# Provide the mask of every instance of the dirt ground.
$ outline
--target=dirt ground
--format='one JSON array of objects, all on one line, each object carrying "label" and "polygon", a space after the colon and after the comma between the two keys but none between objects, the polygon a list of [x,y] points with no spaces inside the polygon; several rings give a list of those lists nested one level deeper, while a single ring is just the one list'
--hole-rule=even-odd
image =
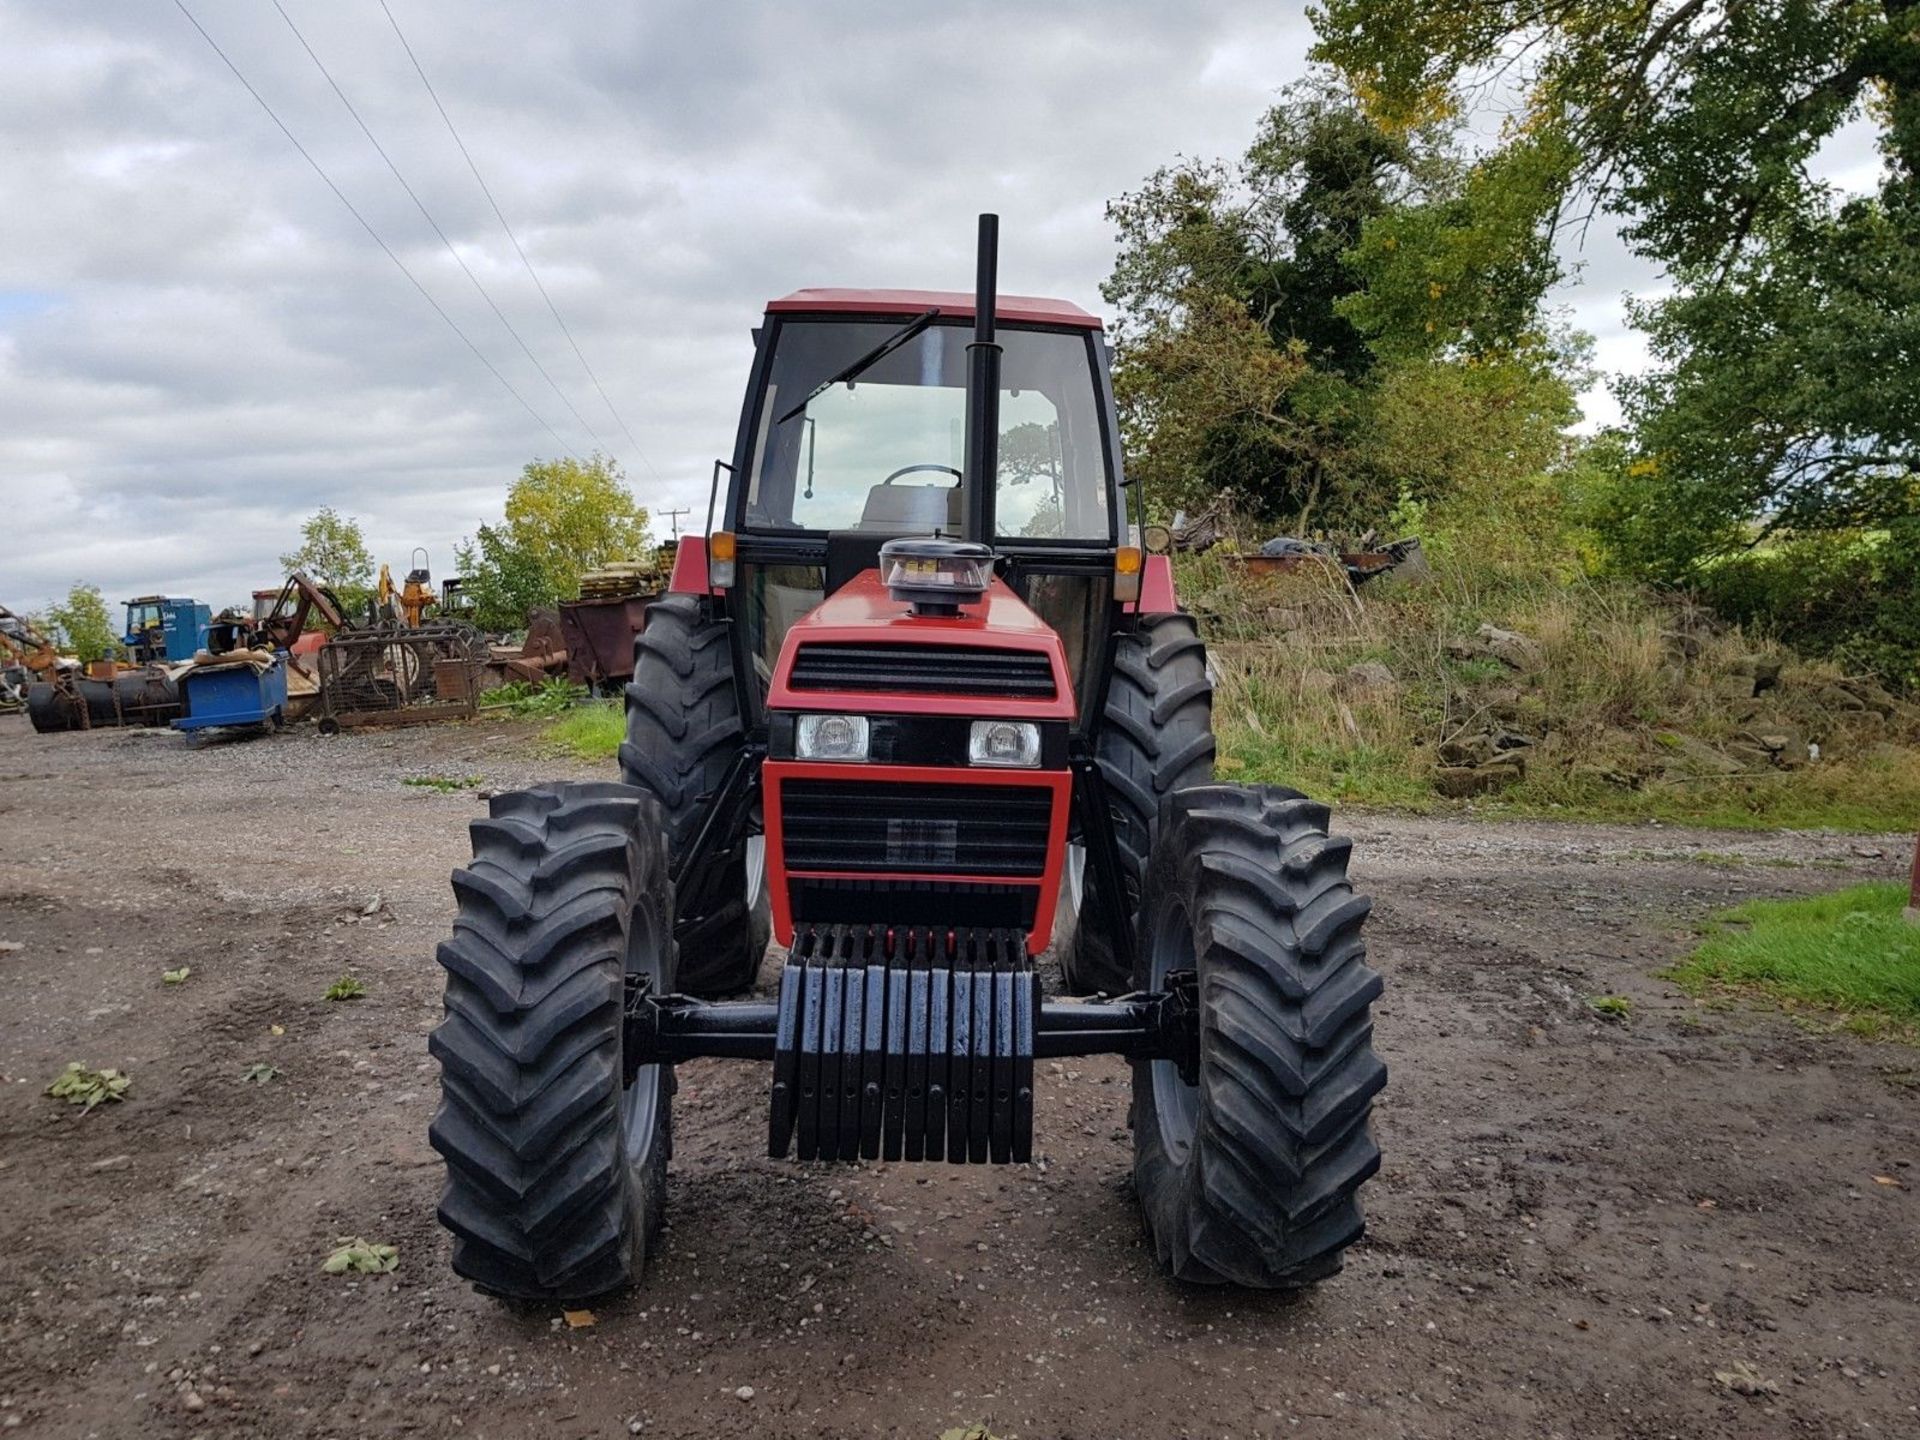
[{"label": "dirt ground", "polygon": [[[1129,1194],[1124,1065],[1114,1060],[1042,1067],[1036,1163],[1028,1167],[800,1166],[761,1158],[765,1070],[711,1061],[682,1068],[669,1234],[644,1287],[585,1327],[478,1298],[452,1275],[433,1212],[441,1171],[424,1138],[437,1087],[424,1039],[440,1008],[433,948],[452,912],[447,881],[486,789],[584,769],[534,755],[524,727],[478,725],[321,739],[309,733],[196,749],[168,734],[33,735],[19,716],[0,723],[0,1426],[27,1436],[935,1436],[975,1420],[1008,1437],[1920,1435],[1920,1056],[1740,1007],[1699,1007],[1654,976],[1708,910],[1756,894],[1793,894],[1904,872],[1905,850],[1884,839],[1346,816],[1361,883],[1378,897],[1371,950],[1389,985],[1377,1032],[1393,1077],[1376,1120],[1387,1162],[1368,1192],[1370,1233],[1339,1278],[1302,1299],[1181,1289],[1157,1275]],[[86,1116],[41,1094],[67,1060],[129,1070],[130,1098]],[[359,1280],[323,1275],[321,1259],[349,1234],[399,1246],[397,1273]],[[367,982],[365,999],[328,1004],[321,993],[347,970]],[[1601,1020],[1585,999],[1630,996],[1628,1021]],[[401,784],[406,776],[475,781],[451,793]],[[265,1086],[241,1080],[259,1062],[282,1072]]]}]

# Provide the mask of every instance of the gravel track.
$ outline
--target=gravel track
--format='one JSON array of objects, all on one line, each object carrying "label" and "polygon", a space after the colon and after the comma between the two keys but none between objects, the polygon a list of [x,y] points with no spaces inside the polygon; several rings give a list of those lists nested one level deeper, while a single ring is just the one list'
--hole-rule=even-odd
[{"label": "gravel track", "polygon": [[[452,1276],[433,1211],[441,1170],[424,1137],[437,1089],[424,1038],[438,1015],[437,942],[481,790],[605,770],[539,758],[526,728],[502,722],[191,747],[170,733],[35,736],[20,717],[0,717],[0,942],[0,1164],[0,1425],[24,1436],[934,1436],[977,1419],[1002,1436],[1811,1436],[1920,1434],[1920,1052],[1819,1031],[1740,1006],[1698,1006],[1655,977],[1715,907],[1905,873],[1906,851],[1883,838],[1346,816],[1359,884],[1377,896],[1371,953],[1388,980],[1377,1039],[1393,1073],[1377,1122],[1387,1165],[1367,1192],[1370,1232],[1340,1277],[1303,1299],[1178,1288],[1156,1274],[1129,1194],[1125,1067],[1115,1060],[1041,1066],[1036,1163],[1028,1167],[804,1166],[762,1158],[764,1071],[715,1061],[682,1066],[667,1237],[645,1286],[585,1327],[478,1298]],[[132,1072],[130,1099],[83,1117],[40,1092],[73,1059]],[[354,1281],[319,1271],[337,1236],[396,1243],[398,1272]],[[321,992],[348,970],[367,983],[366,999],[327,1004]],[[1585,1001],[1604,993],[1634,1001],[1625,1023],[1600,1020]],[[401,784],[406,776],[474,781],[449,793]],[[239,1078],[262,1061],[283,1072],[264,1087]]]}]

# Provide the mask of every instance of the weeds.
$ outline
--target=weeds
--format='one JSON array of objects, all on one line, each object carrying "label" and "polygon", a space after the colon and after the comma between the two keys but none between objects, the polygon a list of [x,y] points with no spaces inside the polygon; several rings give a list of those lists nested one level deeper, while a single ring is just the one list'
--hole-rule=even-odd
[{"label": "weeds", "polygon": [[184,983],[192,973],[190,966],[182,966],[175,969],[163,971],[161,978],[163,983],[167,985],[178,985]]},{"label": "weeds", "polygon": [[112,1068],[93,1070],[79,1062],[69,1062],[63,1071],[45,1090],[46,1095],[82,1107],[84,1113],[91,1112],[98,1104],[122,1101],[131,1086],[131,1076]]},{"label": "weeds", "polygon": [[1586,1004],[1591,1010],[1606,1019],[1617,1021],[1624,1021],[1632,1015],[1633,1003],[1630,997],[1618,995],[1588,997]]},{"label": "weeds", "polygon": [[588,698],[589,691],[583,686],[575,685],[560,677],[551,677],[537,686],[517,680],[484,693],[478,702],[480,709],[528,718],[550,718],[562,715],[575,705]]},{"label": "weeds", "polygon": [[403,786],[433,790],[443,794],[475,789],[485,783],[483,777],[475,776],[455,777],[433,776],[404,776],[400,782]]},{"label": "weeds", "polygon": [[340,976],[324,993],[324,998],[328,1001],[348,1001],[363,998],[368,992],[367,985],[349,973]]},{"label": "weeds", "polygon": [[[1798,828],[1900,832],[1920,810],[1920,754],[1911,707],[1888,718],[1839,695],[1840,670],[1809,661],[1624,585],[1501,569],[1460,551],[1441,556],[1420,583],[1382,580],[1355,595],[1336,572],[1310,567],[1289,575],[1253,578],[1216,553],[1180,559],[1182,600],[1199,616],[1215,674],[1214,718],[1224,779],[1294,785],[1324,799],[1418,811],[1461,808],[1432,789],[1442,745],[1463,736],[1512,730],[1534,739],[1519,783],[1469,802],[1476,815],[1606,820],[1662,819],[1731,829]],[[1734,745],[1755,725],[1782,727],[1823,742],[1823,759],[1792,770],[1749,761],[1730,774],[1686,775],[1680,765],[1685,747]],[[1449,652],[1484,623],[1520,631],[1539,645],[1540,664],[1522,671],[1481,655]],[[1760,698],[1753,695],[1756,664],[1781,678]],[[1386,665],[1386,681],[1363,662]]]}]

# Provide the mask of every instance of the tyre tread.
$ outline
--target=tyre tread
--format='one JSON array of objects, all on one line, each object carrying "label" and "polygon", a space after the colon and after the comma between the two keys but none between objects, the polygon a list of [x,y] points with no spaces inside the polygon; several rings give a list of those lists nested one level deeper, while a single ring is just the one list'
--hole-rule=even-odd
[{"label": "tyre tread", "polygon": [[1163,904],[1178,903],[1191,920],[1199,966],[1202,1021],[1200,1109],[1187,1162],[1175,1163],[1161,1140],[1148,1062],[1135,1066],[1136,1184],[1160,1260],[1177,1278],[1194,1282],[1284,1289],[1311,1284],[1338,1272],[1343,1252],[1365,1231],[1358,1190],[1381,1164],[1369,1122],[1373,1099],[1385,1084],[1387,1069],[1372,1051],[1371,1005],[1382,989],[1359,934],[1370,905],[1347,880],[1351,844],[1325,835],[1327,809],[1283,788],[1210,785],[1183,790],[1171,798],[1146,885],[1150,919]]},{"label": "tyre tread", "polygon": [[[436,952],[447,975],[444,1017],[429,1037],[429,1050],[442,1067],[441,1102],[429,1130],[430,1142],[446,1161],[447,1179],[437,1213],[454,1237],[453,1268],[485,1291],[521,1299],[572,1299],[604,1293],[634,1279],[658,1204],[635,1206],[635,1190],[661,1178],[628,1168],[620,1138],[620,1046],[627,931],[633,907],[648,888],[666,885],[658,808],[652,795],[624,784],[546,785],[492,797],[489,816],[472,824],[474,860],[452,877],[457,909],[453,935]],[[656,1164],[663,1174],[665,1131],[655,1141]]]}]

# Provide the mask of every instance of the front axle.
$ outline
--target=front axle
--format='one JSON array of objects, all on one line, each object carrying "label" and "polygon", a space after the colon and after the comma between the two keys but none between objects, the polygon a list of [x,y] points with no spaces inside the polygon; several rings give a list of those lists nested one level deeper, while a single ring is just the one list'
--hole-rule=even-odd
[{"label": "front axle", "polygon": [[1171,1061],[1188,1077],[1198,1069],[1196,990],[1192,971],[1171,976],[1167,990],[1096,1002],[1044,1001],[1021,932],[980,929],[945,932],[832,925],[799,931],[782,974],[778,999],[707,1002],[680,995],[656,995],[635,976],[628,981],[623,1052],[627,1080],[644,1065],[710,1057],[772,1061],[768,1149],[770,1156],[849,1161],[859,1158],[1023,1163],[1032,1156],[1033,1060],[1111,1053],[1130,1059]]}]

